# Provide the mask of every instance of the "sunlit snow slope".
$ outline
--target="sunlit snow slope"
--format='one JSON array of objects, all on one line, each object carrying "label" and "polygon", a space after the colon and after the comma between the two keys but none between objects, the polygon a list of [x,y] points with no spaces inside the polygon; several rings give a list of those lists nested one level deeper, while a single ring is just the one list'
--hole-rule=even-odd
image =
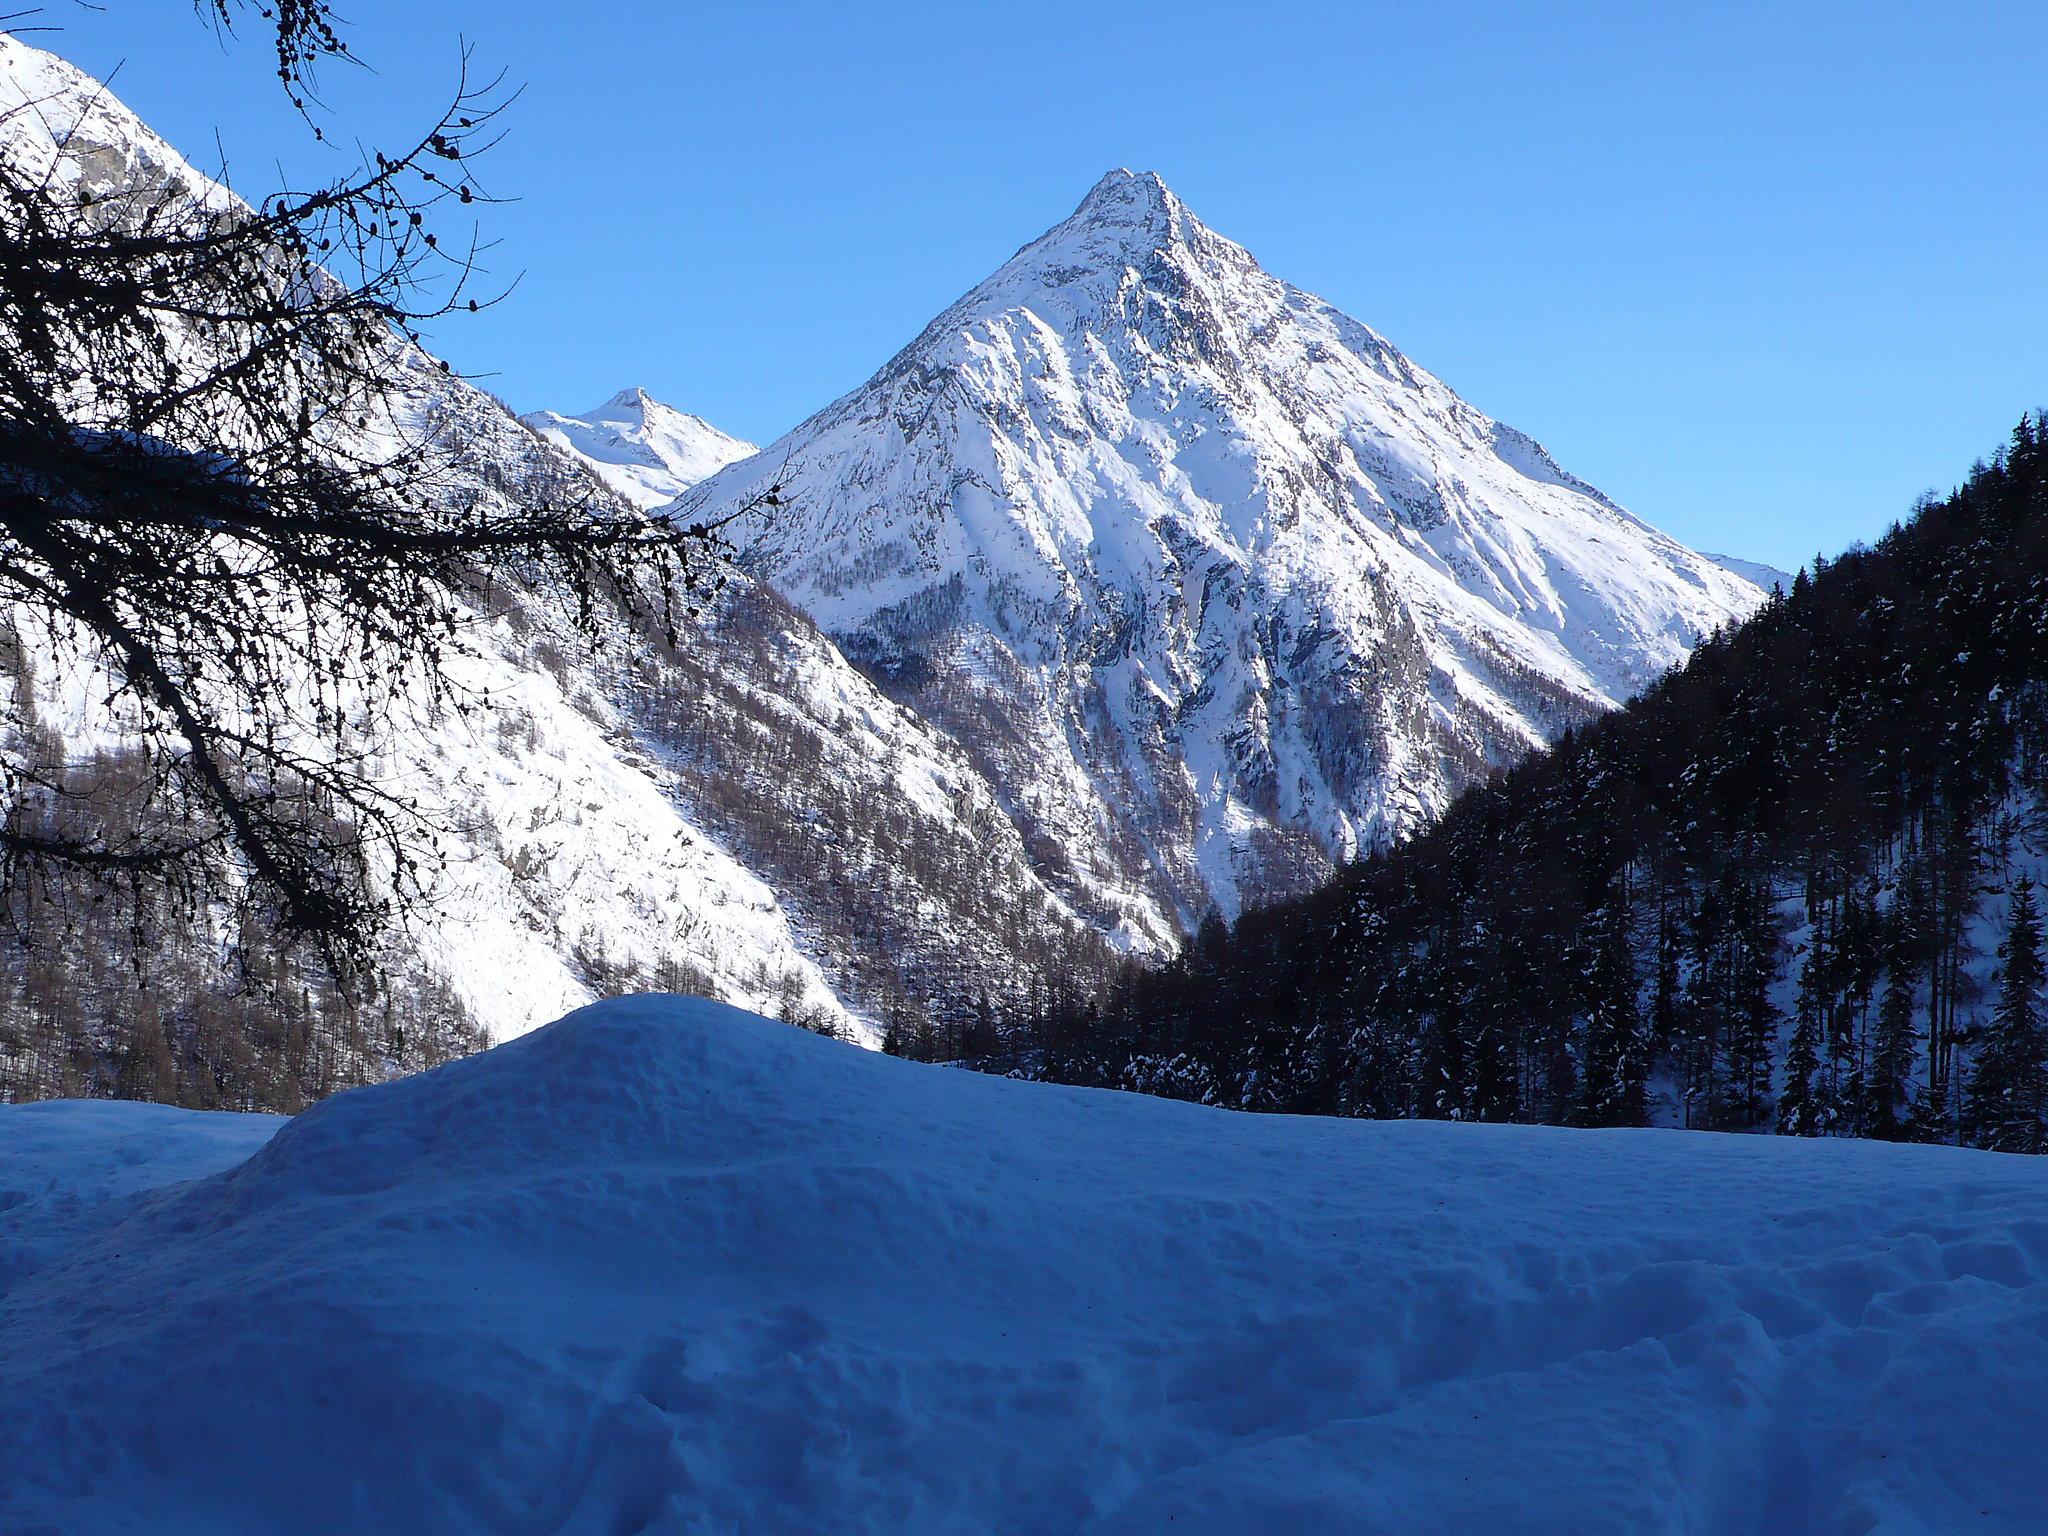
[{"label": "sunlit snow slope", "polygon": [[1186,920],[1305,886],[1359,848],[1424,825],[1473,777],[1632,694],[1714,628],[1746,615],[1763,596],[1751,583],[1656,531],[1562,469],[1530,438],[1481,414],[1363,325],[1263,271],[1244,249],[1206,229],[1155,174],[1106,175],[1073,214],[946,311],[867,384],[685,497],[693,511],[724,514],[776,479],[795,514],[739,526],[747,560],[897,693],[977,749],[1018,813],[1050,843],[1143,871],[1163,906]]},{"label": "sunlit snow slope", "polygon": [[146,1107],[58,1104],[0,1110],[0,1519],[8,1532],[409,1532],[1256,1533],[2037,1533],[2048,1404],[2048,1162],[1941,1148],[1768,1138],[1238,1116],[1167,1101],[1019,1083],[881,1058],[702,1001],[647,997],[600,1005],[475,1059],[328,1101],[289,1123],[242,1167],[144,1195],[139,1186],[230,1166],[270,1128]]}]

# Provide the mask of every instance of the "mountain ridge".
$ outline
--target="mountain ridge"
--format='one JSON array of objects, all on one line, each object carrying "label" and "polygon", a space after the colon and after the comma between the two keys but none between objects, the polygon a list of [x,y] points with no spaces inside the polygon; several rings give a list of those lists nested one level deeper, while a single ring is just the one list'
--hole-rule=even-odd
[{"label": "mountain ridge", "polygon": [[[1384,580],[1349,631],[1312,605],[1275,612],[1259,572],[1272,548],[1256,539],[1298,516],[1307,481],[1297,474],[1278,499],[1224,416],[1177,440],[1147,389],[1159,381],[1222,401],[1228,380],[1185,370],[1233,363],[1258,336],[1171,291],[1178,276],[1242,277],[1270,305],[1292,294],[1186,212],[1157,178],[1111,177],[1091,192],[1090,210],[1031,243],[1035,288],[1071,297],[1076,241],[1159,271],[1097,261],[1088,300],[1108,336],[1143,348],[1101,358],[1106,387],[1070,401],[1033,396],[1056,446],[1131,488],[1143,527],[1106,518],[1098,541],[1078,498],[1007,518],[970,452],[937,467],[988,531],[1043,559],[947,571],[936,597],[1007,617],[919,650],[915,625],[833,635],[784,598],[755,549],[673,645],[620,625],[609,652],[589,653],[539,592],[496,592],[470,627],[461,681],[497,701],[483,726],[423,717],[380,746],[446,832],[447,875],[394,971],[419,985],[382,1009],[389,1042],[416,1040],[425,1013],[471,1018],[502,1038],[591,996],[648,985],[692,989],[877,1041],[901,1019],[972,1020],[1005,991],[1086,984],[1115,952],[1165,957],[1210,909],[1315,883],[1354,830],[1310,793],[1331,763],[1417,824],[1493,756],[1515,756],[1607,697],[1585,678],[1575,692],[1534,670],[1517,686],[1529,718],[1489,736],[1459,726],[1455,695]],[[685,428],[732,461],[682,500],[751,475],[740,442],[632,387],[587,414],[523,421],[419,352],[399,348],[416,410],[459,464],[464,494],[501,498],[629,494],[655,505],[695,472],[664,433]],[[8,38],[1,71],[34,106],[11,130],[61,171],[184,180],[195,195],[225,197],[103,88],[59,60]],[[118,1061],[156,1048],[71,1018],[120,985],[128,952],[113,932],[63,948],[69,980],[0,966],[0,985],[55,1041],[72,1030],[89,1048],[68,1058],[32,1037],[26,1057],[0,1050],[0,1092],[101,1091]],[[974,448],[959,411],[1011,404],[976,390],[1032,313],[986,294],[974,335],[933,322],[952,350],[905,398],[929,405],[923,442]],[[180,967],[159,1020],[175,1079],[155,1084],[163,1096],[273,1092],[216,1082],[184,997],[210,987],[222,940],[199,925],[158,947]],[[120,748],[119,722],[94,717],[84,691],[30,647],[17,659],[22,721],[66,754]],[[404,1045],[351,1041],[276,1103],[420,1061]],[[1498,441],[1556,494],[1579,495],[1533,441],[1499,428]],[[1235,455],[1248,495],[1224,507],[1195,495],[1193,466],[1209,490]],[[1149,444],[1184,505],[1166,506],[1140,471]],[[1389,791],[1372,784],[1383,748],[1412,772]],[[1327,653],[1305,698],[1288,658]],[[845,593],[877,574],[855,563],[837,573]],[[785,532],[800,544],[815,527],[800,515]],[[1315,731],[1343,738],[1318,759]],[[308,987],[314,1015],[334,1000]]]},{"label": "mountain ridge", "polygon": [[1058,1079],[1300,1113],[1696,1128],[1972,1144],[2009,1152],[2048,1152],[2048,1013],[2033,960],[2041,940],[2032,889],[2048,876],[2048,422],[2032,416],[1945,501],[1928,500],[1876,542],[1815,564],[1744,624],[1716,637],[1642,695],[1467,795],[1433,826],[1302,898],[1261,909],[1163,970],[1127,978],[1105,1023],[1053,1019],[1015,1036],[1019,1055]]}]

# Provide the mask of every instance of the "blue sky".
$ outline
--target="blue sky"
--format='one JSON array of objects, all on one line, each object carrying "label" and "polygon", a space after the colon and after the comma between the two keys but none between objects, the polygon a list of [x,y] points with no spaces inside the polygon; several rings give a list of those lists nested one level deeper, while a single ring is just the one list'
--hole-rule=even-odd
[{"label": "blue sky", "polygon": [[[1563,464],[1690,544],[1789,565],[1878,532],[1923,488],[1950,486],[2028,409],[2048,403],[2046,6],[1446,4],[834,4],[345,0],[352,44],[375,72],[328,71],[336,123],[387,143],[432,114],[452,77],[459,35],[525,90],[482,179],[516,203],[487,214],[494,270],[521,283],[506,304],[438,332],[441,350],[521,409],[587,407],[629,382],[763,442],[865,378],[934,314],[1074,204],[1106,168],[1157,169],[1204,221],[1387,336],[1480,408],[1541,438]],[[223,48],[179,0],[45,1],[46,45],[101,75],[120,63],[119,93],[204,166],[224,148],[241,190],[327,165],[277,101],[258,33]]]}]

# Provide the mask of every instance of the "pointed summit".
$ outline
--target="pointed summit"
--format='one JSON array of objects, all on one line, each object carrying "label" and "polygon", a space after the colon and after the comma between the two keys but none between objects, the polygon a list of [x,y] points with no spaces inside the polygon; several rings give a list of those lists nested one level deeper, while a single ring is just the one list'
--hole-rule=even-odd
[{"label": "pointed summit", "polygon": [[[1234,328],[1237,322],[1209,302],[1260,269],[1246,250],[1206,228],[1156,173],[1117,168],[1099,179],[1068,217],[1025,246],[946,311],[889,366],[904,366],[979,319],[1024,309],[1068,316],[1091,332],[1143,323],[1157,328],[1208,331]],[[1189,311],[1191,326],[1166,314],[1146,314],[1160,308]],[[1134,292],[1131,274],[1142,280]]]},{"label": "pointed summit", "polygon": [[1068,267],[1103,265],[1118,268],[1141,263],[1160,250],[1214,246],[1247,265],[1255,265],[1242,249],[1212,234],[1155,172],[1134,172],[1120,167],[1101,178],[1078,204],[1073,214],[1024,248],[989,281],[995,283],[1017,266],[1056,261]]},{"label": "pointed summit", "polygon": [[631,386],[618,392],[602,405],[585,415],[594,418],[601,413],[624,410],[644,416],[650,408],[659,405],[657,401],[639,386]]},{"label": "pointed summit", "polygon": [[1073,219],[1166,231],[1177,216],[1186,213],[1185,207],[1156,172],[1134,172],[1122,167],[1105,174],[1077,206]]},{"label": "pointed summit", "polygon": [[586,462],[606,485],[642,508],[662,506],[724,467],[755,452],[755,445],[728,435],[701,418],[667,406],[636,385],[617,392],[601,405],[575,416],[550,411],[532,412],[520,419],[546,439]]},{"label": "pointed summit", "polygon": [[1068,218],[1018,253],[1012,264],[1030,259],[1034,253],[1064,254],[1072,264],[1104,263],[1116,269],[1143,265],[1161,251],[1187,252],[1199,245],[1224,249],[1246,264],[1252,264],[1248,253],[1212,234],[1155,172],[1134,172],[1120,168],[1101,177]]}]

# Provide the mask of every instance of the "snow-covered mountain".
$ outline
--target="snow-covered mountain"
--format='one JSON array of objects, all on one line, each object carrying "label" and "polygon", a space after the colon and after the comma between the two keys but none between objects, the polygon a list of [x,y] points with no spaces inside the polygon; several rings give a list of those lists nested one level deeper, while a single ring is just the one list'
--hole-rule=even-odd
[{"label": "snow-covered mountain", "polygon": [[[1017,975],[1085,971],[1108,953],[1101,936],[1046,887],[996,795],[958,745],[882,695],[809,621],[736,570],[724,570],[721,589],[674,649],[656,634],[623,631],[594,655],[544,593],[497,591],[449,665],[457,683],[491,707],[465,716],[416,701],[375,745],[395,784],[443,834],[422,867],[446,866],[392,964],[395,995],[440,998],[505,1039],[597,994],[646,987],[686,990],[838,1025],[871,1042],[897,1010],[944,1011]],[[91,187],[145,186],[227,207],[229,198],[96,82],[60,59],[0,34],[0,145],[34,172],[76,176]],[[455,460],[451,494],[560,502],[593,492],[586,465],[478,390],[397,348],[422,425]],[[22,729],[72,761],[121,750],[124,725],[101,705],[106,690],[23,616],[20,668],[0,683]],[[673,482],[745,446],[633,392],[590,416],[657,456]],[[99,1007],[77,969],[97,950],[90,940],[47,958],[73,969],[38,989],[71,1010],[52,1029],[120,1015]],[[146,961],[167,966],[177,948],[211,989],[220,936],[196,929],[160,942]],[[6,1087],[9,1044],[0,1040],[0,1088]]]},{"label": "snow-covered mountain", "polygon": [[611,489],[643,509],[663,505],[719,470],[756,452],[756,446],[727,434],[701,418],[657,401],[637,386],[620,391],[598,407],[575,416],[540,410],[520,419],[551,442],[582,457]]},{"label": "snow-covered mountain", "polygon": [[[500,594],[473,627],[460,681],[495,701],[481,719],[420,718],[381,746],[394,778],[444,832],[445,876],[393,973],[506,1037],[596,993],[660,984],[844,1024],[871,1039],[897,1014],[957,1011],[1024,981],[1085,977],[1113,950],[1163,954],[1203,911],[1302,887],[1353,847],[1426,821],[1472,773],[1619,697],[1755,598],[1754,590],[1655,534],[1552,466],[1533,443],[1480,417],[1362,328],[1262,273],[1242,251],[1201,228],[1156,180],[1118,173],[1068,221],[956,306],[876,379],[784,440],[795,506],[782,523],[747,529],[746,560],[678,648],[640,632],[593,656],[541,593]],[[745,496],[762,470],[737,461],[691,492],[689,482],[748,446],[631,390],[584,416],[517,419],[491,398],[408,353],[419,413],[466,456],[470,495],[540,498],[589,475],[638,504]],[[0,37],[0,130],[31,162],[104,183],[164,183],[211,204],[226,198],[101,87],[53,56]],[[22,658],[34,729],[76,757],[119,746],[120,722],[97,717],[90,682],[32,654]],[[203,968],[219,937],[193,933],[187,946]]]},{"label": "snow-covered mountain", "polygon": [[684,497],[694,516],[729,513],[775,477],[792,510],[736,526],[746,566],[812,615],[871,675],[973,752],[1061,886],[1086,908],[1097,888],[1145,888],[1163,930],[1302,888],[1360,849],[1426,825],[1474,777],[1621,700],[1762,599],[1755,585],[1656,531],[1556,465],[1533,439],[1478,412],[1368,328],[1262,270],[1247,251],[1207,229],[1154,174],[1106,175],[1074,213],[948,309],[865,385]]}]

